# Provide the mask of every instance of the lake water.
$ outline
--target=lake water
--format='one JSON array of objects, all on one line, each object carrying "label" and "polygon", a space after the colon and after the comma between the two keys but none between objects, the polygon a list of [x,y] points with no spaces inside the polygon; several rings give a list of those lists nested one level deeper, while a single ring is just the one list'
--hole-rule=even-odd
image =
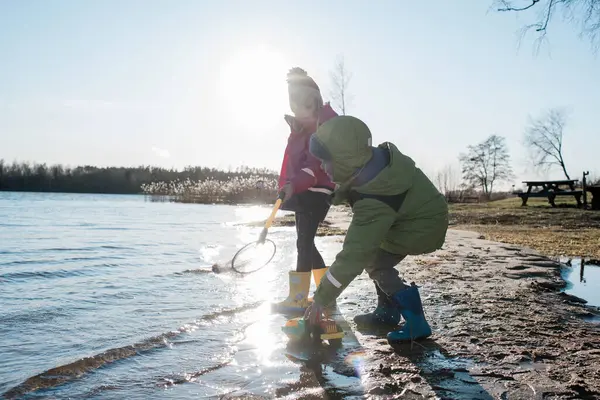
[{"label": "lake water", "polygon": [[[268,232],[278,248],[275,258],[267,267],[251,275],[215,274],[209,271],[213,263],[229,260],[238,247],[257,238],[261,228],[247,226],[245,222],[265,220],[271,207],[196,205],[148,202],[141,196],[17,193],[0,193],[0,373],[0,396],[29,399],[40,398],[67,399],[230,398],[248,393],[259,396],[301,398],[324,390],[327,399],[363,397],[360,378],[348,377],[347,371],[361,361],[360,348],[349,333],[337,363],[315,371],[292,361],[284,353],[287,341],[280,328],[287,318],[269,313],[268,302],[287,296],[287,272],[295,264],[295,228],[273,228]],[[596,303],[599,267],[585,266],[583,279],[576,263],[564,273],[570,283],[566,291]],[[317,238],[317,244],[327,262],[331,262],[342,245],[337,237]],[[347,291],[349,309],[355,308],[361,282],[355,282]],[[368,290],[362,289],[373,300],[371,283],[365,279]],[[343,298],[339,306],[345,311]]]},{"label": "lake water", "polygon": [[[270,212],[270,207],[193,205],[147,202],[142,196],[18,193],[0,193],[0,369],[0,395],[23,398],[87,398],[122,399],[219,397],[225,394],[250,393],[268,397],[285,392],[302,380],[306,371],[283,354],[287,340],[280,329],[286,317],[270,314],[267,302],[287,296],[287,272],[295,263],[295,236],[292,228],[271,228],[269,235],[278,245],[277,255],[270,265],[250,276],[209,273],[212,263],[229,260],[238,247],[257,238],[261,228],[245,227],[244,222],[264,220]],[[357,380],[326,371],[319,385],[326,389],[329,381],[335,388],[335,397],[350,397],[358,388]],[[319,238],[318,246],[329,262],[341,246],[335,238]]]}]

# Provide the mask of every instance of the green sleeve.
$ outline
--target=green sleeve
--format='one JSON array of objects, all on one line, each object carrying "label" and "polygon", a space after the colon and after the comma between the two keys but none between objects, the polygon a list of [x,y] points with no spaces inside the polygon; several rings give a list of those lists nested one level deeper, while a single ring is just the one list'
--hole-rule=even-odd
[{"label": "green sleeve", "polygon": [[342,188],[337,188],[334,192],[331,199],[332,205],[341,205],[347,203],[347,191]]},{"label": "green sleeve", "polygon": [[365,267],[374,260],[376,253],[396,218],[396,214],[389,206],[382,202],[374,199],[363,199],[355,203],[353,209],[353,217],[345,238],[342,249],[337,255],[335,260],[322,280],[314,295],[314,301],[322,305],[330,305],[341,293],[357,276],[361,274]]}]

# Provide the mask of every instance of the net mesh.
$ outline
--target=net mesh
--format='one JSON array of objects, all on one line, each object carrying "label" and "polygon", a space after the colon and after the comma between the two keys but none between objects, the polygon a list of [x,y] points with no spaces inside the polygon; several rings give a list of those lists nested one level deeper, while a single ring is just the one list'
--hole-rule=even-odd
[{"label": "net mesh", "polygon": [[267,239],[263,243],[257,242],[250,243],[239,250],[232,260],[232,268],[236,271],[242,273],[247,273],[256,271],[269,263],[275,255],[276,247],[273,241]]}]

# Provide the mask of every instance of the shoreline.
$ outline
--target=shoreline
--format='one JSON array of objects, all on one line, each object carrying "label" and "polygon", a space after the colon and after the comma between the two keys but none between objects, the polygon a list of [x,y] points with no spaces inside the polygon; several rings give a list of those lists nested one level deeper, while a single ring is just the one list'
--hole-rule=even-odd
[{"label": "shoreline", "polygon": [[[583,211],[573,207],[550,208],[532,200],[533,206],[521,207],[513,200],[471,205],[450,205],[449,230],[461,230],[479,233],[484,238],[489,240],[531,249],[557,261],[564,258],[581,258],[596,264],[600,257],[600,212],[590,211]],[[324,222],[319,228],[316,236],[327,236],[344,235],[349,225],[351,217],[351,208],[343,206],[332,206]],[[291,214],[277,217],[272,226],[294,226],[294,218]],[[248,226],[262,226],[263,221],[255,221]]]},{"label": "shoreline", "polygon": [[[340,296],[339,303],[344,315],[364,350],[364,358],[360,374],[366,396],[374,398],[432,398],[437,396],[456,399],[493,398],[528,399],[536,398],[583,399],[600,397],[600,308],[586,305],[586,301],[562,292],[567,283],[563,277],[561,264],[538,251],[516,245],[487,240],[481,233],[463,230],[450,226],[444,247],[434,253],[406,258],[398,267],[404,277],[420,286],[425,312],[434,332],[430,339],[392,349],[385,339],[385,332],[360,332],[352,320],[353,315],[374,309],[376,300],[371,281],[364,272]],[[328,215],[331,226],[341,230],[347,229],[350,219],[347,210],[332,209]]]}]

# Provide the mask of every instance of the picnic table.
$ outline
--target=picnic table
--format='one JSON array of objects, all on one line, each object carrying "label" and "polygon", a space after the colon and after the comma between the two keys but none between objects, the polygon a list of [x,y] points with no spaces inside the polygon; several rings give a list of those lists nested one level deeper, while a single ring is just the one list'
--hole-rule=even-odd
[{"label": "picnic table", "polygon": [[593,198],[592,197],[591,208],[593,210],[600,210],[600,186],[596,185],[597,186],[586,186],[586,191],[592,194]]},{"label": "picnic table", "polygon": [[[547,197],[550,204],[556,208],[555,201],[556,196],[574,196],[577,202],[579,208],[582,206],[581,199],[583,192],[582,190],[576,190],[575,185],[578,180],[549,180],[547,181],[523,181],[523,183],[527,185],[528,189],[527,192],[522,192],[516,193],[522,200],[522,206],[526,206],[528,198],[533,197]],[[532,191],[533,188],[537,188],[541,186],[541,190]]]}]

